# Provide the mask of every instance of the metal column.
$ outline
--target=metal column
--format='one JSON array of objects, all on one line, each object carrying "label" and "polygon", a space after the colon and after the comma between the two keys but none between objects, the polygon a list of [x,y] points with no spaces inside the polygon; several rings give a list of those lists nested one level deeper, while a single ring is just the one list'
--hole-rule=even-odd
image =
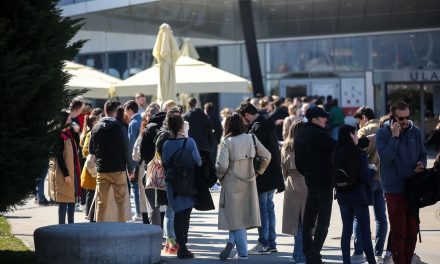
[{"label": "metal column", "polygon": [[259,94],[265,95],[264,91],[261,70],[256,40],[252,9],[251,0],[239,0],[239,8],[245,42],[250,72],[254,95]]}]

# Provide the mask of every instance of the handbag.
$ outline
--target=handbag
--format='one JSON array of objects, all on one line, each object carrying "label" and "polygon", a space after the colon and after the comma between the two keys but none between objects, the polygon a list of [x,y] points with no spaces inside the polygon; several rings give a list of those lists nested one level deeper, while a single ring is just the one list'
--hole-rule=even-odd
[{"label": "handbag", "polygon": [[146,173],[146,183],[145,187],[146,189],[150,189],[152,188],[162,190],[166,190],[165,173],[165,171],[163,167],[158,153],[156,151],[156,154],[154,158],[147,164]]},{"label": "handbag", "polygon": [[254,135],[252,133],[253,144],[254,142],[255,153],[255,157],[253,159],[253,163],[254,169],[255,171],[259,171],[261,167],[262,160],[260,156],[258,155],[256,143]]},{"label": "handbag", "polygon": [[93,154],[89,154],[86,159],[85,164],[87,170],[91,175],[94,178],[98,177],[97,176],[96,159],[95,155]]}]

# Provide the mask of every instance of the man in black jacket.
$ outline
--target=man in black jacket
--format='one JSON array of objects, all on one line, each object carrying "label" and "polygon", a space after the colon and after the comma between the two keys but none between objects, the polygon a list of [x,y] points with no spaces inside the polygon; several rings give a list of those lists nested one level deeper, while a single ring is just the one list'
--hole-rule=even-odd
[{"label": "man in black jacket", "polygon": [[280,151],[276,134],[275,125],[272,119],[266,117],[258,114],[258,110],[251,103],[243,102],[236,110],[241,116],[245,124],[248,125],[248,133],[255,135],[264,146],[268,149],[272,156],[271,160],[263,175],[257,175],[257,186],[259,201],[261,220],[262,227],[258,229],[259,235],[258,244],[248,252],[250,254],[267,254],[273,252],[277,252],[276,243],[275,220],[275,213],[273,199],[275,190],[282,192],[285,187],[281,167]]},{"label": "man in black jacket", "polygon": [[97,185],[96,189],[97,201],[97,222],[102,222],[105,217],[105,213],[107,205],[108,193],[110,186],[113,186],[114,198],[116,202],[118,219],[119,222],[125,222],[125,211],[126,209],[124,205],[128,189],[126,185],[127,177],[127,169],[131,177],[134,169],[128,149],[128,138],[127,131],[123,129],[116,119],[117,111],[119,105],[118,101],[110,100],[104,104],[104,110],[106,115],[93,129],[91,133],[90,145],[89,149],[91,154],[95,154],[96,158],[97,172]]},{"label": "man in black jacket", "polygon": [[[331,156],[336,144],[326,130],[326,124],[328,117],[328,113],[320,107],[312,107],[306,111],[306,117],[308,121],[300,133],[295,139],[294,145],[295,161],[298,170],[305,178],[308,191],[308,196],[306,202],[303,223],[303,249],[308,264],[322,263],[321,251],[327,235],[331,216],[333,195],[333,185],[332,181],[333,175],[333,169],[331,161]],[[312,229],[315,228],[316,223],[314,238],[312,238]]]}]

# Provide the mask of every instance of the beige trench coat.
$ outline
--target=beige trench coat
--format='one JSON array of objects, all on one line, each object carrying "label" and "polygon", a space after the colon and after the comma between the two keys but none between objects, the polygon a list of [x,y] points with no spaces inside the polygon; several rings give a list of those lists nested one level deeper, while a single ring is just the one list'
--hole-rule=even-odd
[{"label": "beige trench coat", "polygon": [[[229,230],[248,229],[262,226],[261,222],[256,181],[256,176],[253,165],[253,157],[255,157],[255,150],[252,136],[248,134],[242,134],[234,137],[227,137],[222,141],[219,154],[216,165],[217,176],[222,186],[220,196],[218,222],[218,228],[221,230]],[[262,159],[261,168],[258,174],[262,174],[270,162],[271,154],[261,143],[255,136],[258,154]]]},{"label": "beige trench coat", "polygon": [[[144,161],[142,161],[139,165],[139,173],[138,178],[139,194],[140,212],[142,213],[146,213],[147,211],[147,204],[145,190],[142,180],[143,177],[145,173],[145,165],[146,165]],[[132,159],[138,162],[141,160],[140,153],[140,147],[142,139],[142,135],[139,135],[135,143],[133,148]]]},{"label": "beige trench coat", "polygon": [[48,176],[48,187],[49,197],[53,200],[57,202],[68,203],[75,203],[75,197],[74,176],[75,178],[74,169],[74,158],[73,147],[70,139],[66,139],[64,142],[63,156],[69,175],[71,178],[71,184],[67,184],[64,178],[65,176],[59,167],[58,162],[56,157],[50,158],[49,163]]},{"label": "beige trench coat", "polygon": [[285,181],[285,185],[283,209],[282,228],[282,233],[292,235],[297,235],[297,229],[300,218],[303,219],[306,200],[307,198],[307,188],[304,176],[300,174],[296,168],[294,158],[294,152],[290,152],[288,153],[282,153],[282,166],[283,174]]}]

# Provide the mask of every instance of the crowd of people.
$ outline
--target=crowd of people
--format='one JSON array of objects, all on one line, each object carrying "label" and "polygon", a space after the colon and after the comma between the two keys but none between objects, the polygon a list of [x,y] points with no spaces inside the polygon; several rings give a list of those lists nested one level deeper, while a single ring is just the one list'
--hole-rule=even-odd
[{"label": "crowd of people", "polygon": [[[80,100],[73,100],[69,110],[62,113],[62,132],[52,151],[48,172],[50,199],[58,203],[59,224],[74,223],[75,203],[79,200],[83,205],[88,220],[97,222],[110,221],[124,222],[131,219],[129,192],[133,193],[136,214],[132,217],[145,223],[163,226],[165,240],[164,251],[183,259],[195,257],[187,247],[191,210],[215,210],[210,190],[218,181],[221,186],[218,210],[218,229],[229,231],[229,238],[218,258],[227,260],[236,247],[236,259],[247,259],[249,255],[277,253],[274,194],[284,192],[282,232],[294,236],[294,248],[290,262],[314,264],[323,262],[321,252],[328,232],[334,199],[338,201],[342,221],[341,246],[343,263],[388,263],[405,264],[420,261],[414,253],[419,229],[417,219],[405,199],[405,179],[425,170],[426,164],[426,151],[420,130],[410,120],[410,107],[403,101],[393,102],[389,114],[378,120],[370,107],[362,106],[353,115],[354,124],[344,124],[345,114],[332,97],[311,97],[284,99],[277,96],[245,99],[236,109],[225,108],[220,112],[221,122],[214,112],[214,105],[208,101],[202,109],[197,107],[197,99],[189,97],[186,108],[172,100],[146,105],[145,95],[139,94],[134,99],[122,104],[113,100],[106,101],[103,109],[92,109]],[[258,243],[248,250],[247,229],[258,228]],[[374,248],[371,239],[369,205],[374,207],[376,227]],[[50,202],[41,193],[43,176],[39,180],[37,201],[42,205]],[[350,253],[350,243],[354,234],[354,253]],[[387,208],[390,230],[387,246],[385,242],[388,232]]]}]

